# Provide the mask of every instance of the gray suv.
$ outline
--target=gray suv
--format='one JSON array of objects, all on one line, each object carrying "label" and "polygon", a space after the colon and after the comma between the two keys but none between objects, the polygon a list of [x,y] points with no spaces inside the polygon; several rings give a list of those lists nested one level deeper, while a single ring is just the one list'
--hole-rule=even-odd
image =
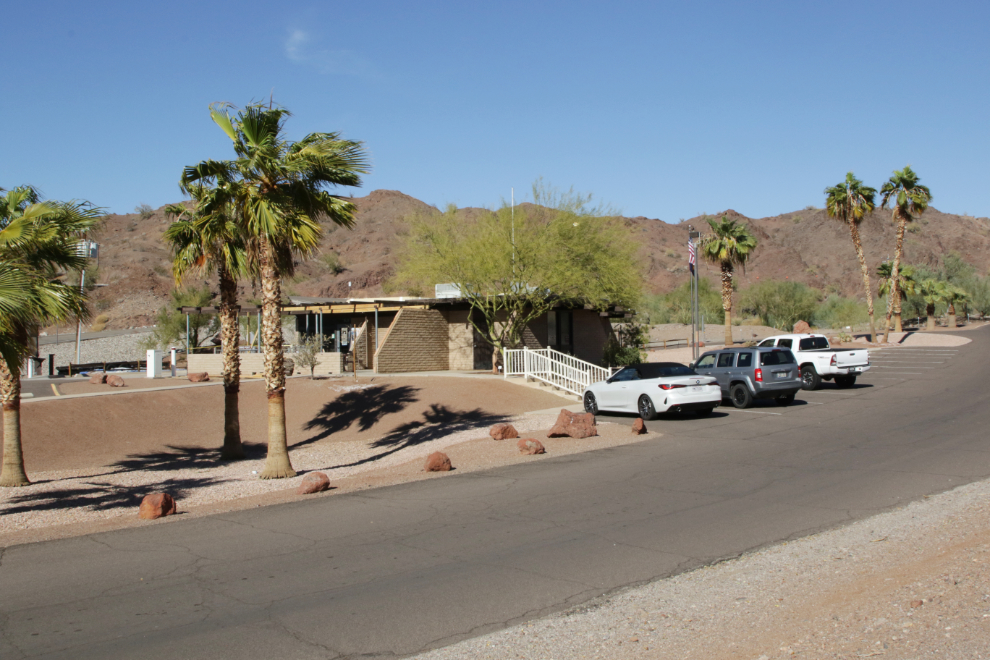
[{"label": "gray suv", "polygon": [[781,405],[789,405],[803,385],[800,370],[792,351],[783,348],[732,347],[703,354],[693,366],[696,373],[716,377],[724,398],[728,398],[736,408],[747,408],[757,398],[771,398]]}]

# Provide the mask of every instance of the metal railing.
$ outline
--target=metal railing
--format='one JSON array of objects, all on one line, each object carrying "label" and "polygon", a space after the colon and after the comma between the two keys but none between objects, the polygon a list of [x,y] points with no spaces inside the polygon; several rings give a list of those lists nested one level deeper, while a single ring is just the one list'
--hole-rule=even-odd
[{"label": "metal railing", "polygon": [[590,384],[607,379],[612,374],[610,369],[601,367],[550,348],[534,350],[525,348],[504,350],[504,377],[513,376],[521,376],[535,379],[571,393],[580,396]]}]

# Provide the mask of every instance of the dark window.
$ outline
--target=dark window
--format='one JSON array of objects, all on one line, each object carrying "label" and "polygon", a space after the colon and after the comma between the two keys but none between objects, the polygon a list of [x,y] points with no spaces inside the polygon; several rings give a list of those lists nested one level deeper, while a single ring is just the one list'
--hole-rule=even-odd
[{"label": "dark window", "polygon": [[647,379],[698,375],[694,370],[684,365],[676,363],[644,363],[636,366],[642,379]]},{"label": "dark window", "polygon": [[792,339],[780,339],[777,344],[778,347],[790,349],[792,346]]},{"label": "dark window", "polygon": [[708,354],[701,357],[696,364],[696,368],[712,368],[715,363],[715,354]]},{"label": "dark window", "polygon": [[735,353],[721,353],[718,357],[718,368],[731,368],[733,364]]},{"label": "dark window", "polygon": [[753,354],[749,352],[742,352],[738,354],[737,363],[737,367],[751,367],[753,363],[752,360]]},{"label": "dark window", "polygon": [[565,353],[574,354],[573,339],[573,316],[571,310],[552,310],[547,313],[547,345],[551,348]]},{"label": "dark window", "polygon": [[621,382],[639,380],[640,378],[639,374],[634,367],[625,367],[617,373],[611,378],[611,382]]},{"label": "dark window", "polygon": [[761,365],[765,366],[784,365],[795,364],[795,358],[790,350],[774,350],[761,353]]},{"label": "dark window", "polygon": [[771,339],[768,339],[761,342],[757,345],[760,347],[773,347],[775,340]]},{"label": "dark window", "polygon": [[828,349],[829,345],[825,337],[811,337],[809,338],[804,338],[800,339],[799,346],[800,350],[817,350]]}]

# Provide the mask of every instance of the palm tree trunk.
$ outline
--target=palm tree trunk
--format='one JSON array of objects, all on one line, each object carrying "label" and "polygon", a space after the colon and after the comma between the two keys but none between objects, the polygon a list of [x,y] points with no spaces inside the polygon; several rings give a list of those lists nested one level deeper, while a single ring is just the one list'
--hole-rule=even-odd
[{"label": "palm tree trunk", "polygon": [[858,229],[856,223],[850,219],[849,223],[852,240],[857,253],[861,268],[868,307],[869,320],[870,338],[871,343],[876,343],[876,334],[874,318],[874,306],[868,269],[865,258]]},{"label": "palm tree trunk", "polygon": [[262,333],[264,357],[264,373],[266,381],[268,404],[268,451],[265,466],[259,477],[263,479],[285,478],[295,476],[288,454],[285,415],[285,382],[283,344],[280,309],[281,305],[280,278],[276,270],[273,249],[267,238],[263,237],[261,241],[260,277],[262,286]]},{"label": "palm tree trunk", "polygon": [[240,373],[238,312],[236,282],[229,274],[225,266],[218,268],[220,291],[220,301],[219,314],[223,360],[224,404],[224,438],[221,458],[227,460],[237,460],[245,457],[241,441],[239,426],[239,387]]},{"label": "palm tree trunk", "polygon": [[3,432],[3,456],[0,468],[0,487],[10,487],[25,486],[31,484],[25,472],[22,449],[20,419],[20,386],[19,369],[11,370],[4,360],[0,357],[0,400],[2,404]]},{"label": "palm tree trunk", "polygon": [[948,320],[948,327],[951,329],[955,329],[957,324],[957,320],[955,308],[954,303],[949,303],[947,322]]},{"label": "palm tree trunk", "polygon": [[931,331],[935,330],[935,304],[929,304],[926,308],[926,330]]},{"label": "palm tree trunk", "polygon": [[895,323],[895,331],[902,332],[901,315],[901,307],[899,277],[899,268],[901,260],[904,234],[906,227],[906,219],[898,211],[897,216],[898,220],[895,245],[895,254],[891,271],[890,296],[887,317],[885,323],[884,344],[888,341],[892,315]]},{"label": "palm tree trunk", "polygon": [[732,276],[733,269],[732,264],[723,262],[721,267],[722,300],[724,312],[724,319],[725,345],[728,347],[733,345],[732,326],[731,320],[732,300]]}]

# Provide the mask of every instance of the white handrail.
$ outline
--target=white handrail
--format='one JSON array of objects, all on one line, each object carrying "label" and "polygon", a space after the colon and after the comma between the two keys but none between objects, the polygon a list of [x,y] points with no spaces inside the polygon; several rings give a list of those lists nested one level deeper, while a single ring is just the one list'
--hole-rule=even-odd
[{"label": "white handrail", "polygon": [[525,348],[503,350],[504,362],[504,377],[513,376],[522,376],[540,381],[577,395],[581,396],[590,384],[607,379],[611,374],[610,370],[550,348],[533,350]]}]

